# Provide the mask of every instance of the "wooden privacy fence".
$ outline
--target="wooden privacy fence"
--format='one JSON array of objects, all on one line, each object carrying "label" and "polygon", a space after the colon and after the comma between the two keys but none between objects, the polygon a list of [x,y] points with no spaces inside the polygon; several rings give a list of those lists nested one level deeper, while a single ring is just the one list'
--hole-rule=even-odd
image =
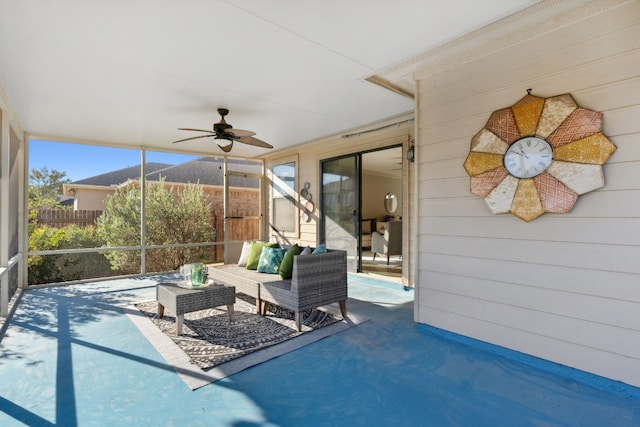
[{"label": "wooden privacy fence", "polygon": [[104,212],[101,210],[76,210],[76,211],[69,209],[39,209],[37,215],[37,222],[42,225],[47,225],[53,227],[64,227],[71,224],[76,224],[82,226],[91,225],[95,224],[96,219]]},{"label": "wooden privacy fence", "polygon": [[[75,211],[70,209],[39,209],[37,216],[37,220],[39,224],[54,227],[64,227],[71,224],[76,224],[82,226],[93,225],[98,217],[104,212],[100,210],[79,210]],[[242,219],[240,214],[239,218],[230,219],[228,226],[228,241],[235,241],[253,240],[259,238],[259,219]],[[224,241],[224,217],[221,212],[211,212],[211,225],[216,229],[215,241],[220,242]],[[213,248],[214,255],[214,259],[219,260],[223,259],[224,255],[224,247],[221,245]],[[242,215],[246,212],[238,212]]]},{"label": "wooden privacy fence", "polygon": [[[227,241],[257,240],[259,237],[259,227],[260,219],[234,219],[229,220],[227,234],[228,234]],[[214,215],[214,220],[213,222],[217,231],[215,240],[218,242],[224,241],[224,219],[223,215]],[[224,247],[221,245],[214,248],[214,259],[221,260],[224,258]]]}]

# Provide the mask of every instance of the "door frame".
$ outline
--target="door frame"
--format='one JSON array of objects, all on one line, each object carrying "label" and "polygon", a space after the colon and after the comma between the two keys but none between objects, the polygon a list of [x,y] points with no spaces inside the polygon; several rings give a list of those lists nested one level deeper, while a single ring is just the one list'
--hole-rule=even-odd
[{"label": "door frame", "polygon": [[[326,242],[327,233],[326,227],[327,223],[326,218],[326,211],[324,208],[325,199],[324,172],[324,165],[329,162],[352,158],[354,159],[354,166],[355,170],[353,175],[355,180],[354,187],[355,196],[353,199],[357,206],[351,206],[352,210],[352,218],[354,222],[354,234],[352,234],[356,245],[355,256],[355,270],[351,265],[348,259],[347,266],[350,271],[359,271],[361,255],[361,250],[360,243],[361,243],[359,222],[360,214],[359,210],[361,205],[360,194],[361,164],[361,157],[357,152],[320,160],[319,175],[319,186],[320,190],[319,201],[320,208],[319,227],[318,231],[319,241]],[[350,254],[348,252],[347,256],[349,259]]]},{"label": "door frame", "polygon": [[[231,241],[228,236],[229,224],[229,220],[234,219],[259,219],[259,240],[264,240],[265,232],[265,217],[264,212],[265,198],[264,181],[265,183],[264,170],[264,164],[262,165],[263,173],[253,173],[229,170],[226,157],[225,157],[223,165],[224,168],[223,173],[224,177],[223,184],[223,213],[224,217],[223,224],[223,231],[224,263],[227,264],[236,262],[240,255],[242,247],[244,241]],[[230,198],[229,178],[232,176],[257,179],[258,181],[258,216],[229,216]]]},{"label": "door frame", "polygon": [[[362,272],[362,232],[361,228],[362,216],[362,200],[363,170],[363,155],[369,153],[391,149],[399,147],[404,154],[404,143],[396,143],[391,145],[369,149],[320,160],[319,176],[320,198],[320,206],[324,206],[323,163],[350,157],[355,157],[356,196],[357,204],[353,209],[354,225],[356,244],[356,272]],[[326,239],[326,223],[324,210],[323,209],[319,219],[319,227],[318,231],[319,241],[324,242]],[[402,193],[403,197],[403,207],[405,202],[404,197],[405,192],[404,188],[406,184],[404,180],[404,172],[401,179],[403,189]],[[403,220],[403,230],[406,225]],[[404,169],[404,161],[402,161],[402,166]]]}]

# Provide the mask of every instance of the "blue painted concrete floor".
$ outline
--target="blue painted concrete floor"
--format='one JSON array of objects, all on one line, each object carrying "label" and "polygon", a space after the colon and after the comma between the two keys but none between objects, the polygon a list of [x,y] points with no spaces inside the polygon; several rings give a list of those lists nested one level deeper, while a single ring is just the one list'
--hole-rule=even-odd
[{"label": "blue painted concrete floor", "polygon": [[0,345],[0,426],[28,425],[36,426],[294,426],[640,426],[640,399],[606,391],[445,337],[413,322],[413,292],[391,283],[350,274],[348,310],[368,317],[372,320],[196,390],[192,392],[124,314],[122,307],[128,303],[154,298],[158,276],[110,280],[25,291]]}]

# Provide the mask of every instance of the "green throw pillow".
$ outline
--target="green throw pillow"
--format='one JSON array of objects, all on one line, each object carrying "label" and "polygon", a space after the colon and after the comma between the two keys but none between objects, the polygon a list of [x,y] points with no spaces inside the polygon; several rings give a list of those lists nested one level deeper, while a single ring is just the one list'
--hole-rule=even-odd
[{"label": "green throw pillow", "polygon": [[279,273],[282,279],[291,279],[292,275],[294,256],[299,255],[300,253],[299,245],[295,244],[289,248],[284,255],[283,259],[280,265],[278,273]]},{"label": "green throw pillow", "polygon": [[276,247],[279,245],[276,243],[256,242],[252,242],[250,247],[249,254],[247,261],[246,269],[253,270],[257,270],[258,264],[263,247]]},{"label": "green throw pillow", "polygon": [[262,249],[258,264],[257,271],[261,273],[278,274],[278,270],[280,265],[283,258],[284,250],[278,247],[270,247],[266,246],[262,248]]}]

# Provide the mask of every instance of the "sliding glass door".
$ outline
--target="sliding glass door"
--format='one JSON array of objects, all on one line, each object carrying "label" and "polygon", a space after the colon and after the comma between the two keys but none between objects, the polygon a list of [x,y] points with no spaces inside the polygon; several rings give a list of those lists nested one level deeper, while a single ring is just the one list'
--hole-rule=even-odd
[{"label": "sliding glass door", "polygon": [[345,157],[321,161],[321,210],[322,214],[320,228],[321,241],[326,242],[328,248],[341,249],[347,251],[348,271],[357,271],[359,267],[359,231],[358,227],[359,221],[359,155],[353,155]]}]

